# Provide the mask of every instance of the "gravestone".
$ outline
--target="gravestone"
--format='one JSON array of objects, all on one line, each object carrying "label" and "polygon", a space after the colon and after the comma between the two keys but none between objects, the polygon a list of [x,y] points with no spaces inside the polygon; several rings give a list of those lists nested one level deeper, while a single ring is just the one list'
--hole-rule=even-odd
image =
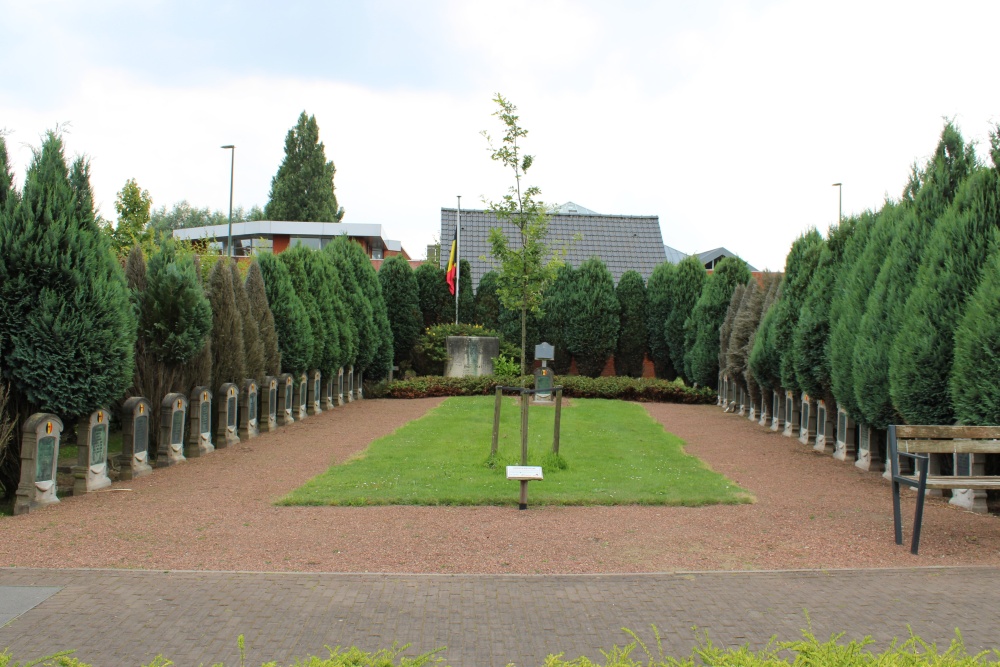
[{"label": "gravestone", "polygon": [[834,417],[832,411],[829,410],[824,400],[818,400],[816,410],[816,433],[815,437],[814,450],[823,453],[832,453],[834,450]]},{"label": "gravestone", "polygon": [[488,336],[447,336],[446,341],[447,357],[445,377],[484,376],[493,374],[493,359],[499,355],[499,338]]},{"label": "gravestone", "polygon": [[786,391],[784,405],[785,403],[784,428],[783,435],[786,437],[795,437],[799,435],[800,427],[800,406],[798,393],[793,391]]},{"label": "gravestone", "polygon": [[295,398],[296,399],[297,419],[301,421],[309,414],[307,409],[308,399],[308,376],[304,373],[298,378],[297,385],[297,392]]},{"label": "gravestone", "polygon": [[[987,496],[985,490],[975,489],[953,489],[949,503],[971,511],[984,514],[988,512],[987,503]],[[955,477],[968,476],[981,476],[985,474],[985,454],[961,453],[953,455],[953,473]]]},{"label": "gravestone", "polygon": [[266,376],[261,394],[262,406],[262,418],[260,424],[260,430],[264,432],[272,432],[277,430],[278,424],[279,387],[278,378],[274,376]]},{"label": "gravestone", "polygon": [[149,441],[151,406],[145,398],[139,397],[133,397],[126,400],[122,407],[121,413],[122,429],[122,454],[118,457],[119,476],[120,480],[130,480],[143,476],[152,472],[152,468],[149,464]]},{"label": "gravestone", "polygon": [[337,404],[335,396],[335,377],[332,375],[328,375],[324,378],[323,389],[323,401],[322,408],[326,411],[334,409]]},{"label": "gravestone", "polygon": [[741,385],[738,389],[738,396],[739,394],[738,403],[739,408],[737,414],[740,416],[745,416],[747,409],[746,392]]},{"label": "gravestone", "polygon": [[801,444],[808,445],[814,443],[816,432],[816,401],[811,398],[808,394],[801,394],[801,400],[800,417],[799,440]]},{"label": "gravestone", "polygon": [[761,395],[759,416],[758,425],[763,426],[767,426],[770,418],[769,407],[769,403],[765,394],[762,390],[760,395]]},{"label": "gravestone", "polygon": [[353,365],[349,366],[345,374],[346,390],[345,395],[347,402],[353,402],[354,398],[354,376]]},{"label": "gravestone", "polygon": [[719,406],[723,406],[725,401],[725,397],[727,393],[727,389],[726,384],[727,380],[725,376],[720,373],[718,380],[717,400],[716,405]]},{"label": "gravestone", "polygon": [[281,406],[278,412],[278,418],[280,426],[285,426],[294,423],[294,377],[290,374],[286,373],[279,376],[279,388],[281,392],[280,405]]},{"label": "gravestone", "polygon": [[321,381],[321,372],[315,369],[308,377],[307,404],[307,413],[311,416],[317,415],[322,413],[321,400],[321,394],[322,390]]},{"label": "gravestone", "polygon": [[856,460],[857,444],[855,438],[855,421],[851,419],[846,410],[838,406],[837,417],[836,443],[833,455],[834,458],[841,461]]},{"label": "gravestone", "polygon": [[216,406],[215,432],[216,436],[215,445],[218,450],[241,442],[238,433],[239,420],[239,392],[237,386],[233,383],[223,383],[217,395],[219,399]]},{"label": "gravestone", "polygon": [[258,407],[259,395],[257,383],[252,379],[246,379],[240,394],[240,402],[238,420],[239,426],[238,435],[241,440],[248,440],[259,436],[259,428]]},{"label": "gravestone", "polygon": [[109,487],[111,482],[108,472],[108,450],[110,411],[99,409],[88,417],[80,420],[77,429],[78,464],[71,469],[74,478],[73,495],[79,495]]},{"label": "gravestone", "polygon": [[753,398],[748,391],[747,395],[748,405],[747,415],[747,419],[752,422],[756,422],[758,417],[758,411],[756,403]]},{"label": "gravestone", "polygon": [[360,400],[364,399],[363,374],[363,370],[357,370],[355,373],[355,400]]},{"label": "gravestone", "polygon": [[542,404],[549,405],[553,404],[552,395],[552,389],[554,382],[554,376],[553,369],[545,366],[534,370],[534,380],[535,392],[533,402],[537,404]]},{"label": "gravestone", "polygon": [[338,405],[342,407],[345,403],[345,375],[344,368],[342,367],[338,369],[337,384],[337,388],[336,393]]},{"label": "gravestone", "polygon": [[27,420],[22,428],[21,465],[21,474],[19,484],[16,491],[13,511],[15,515],[25,514],[36,508],[59,502],[57,495],[57,480],[56,476],[60,441],[63,424],[56,415],[47,413],[35,413]]},{"label": "gravestone", "polygon": [[209,386],[198,386],[193,389],[190,398],[190,411],[188,436],[185,448],[185,457],[194,458],[213,452],[215,448],[212,442],[212,431],[211,420],[213,396]]},{"label": "gravestone", "polygon": [[771,424],[770,429],[774,432],[782,430],[784,423],[785,406],[784,401],[785,394],[777,390],[773,390],[772,399]]},{"label": "gravestone", "polygon": [[864,470],[877,472],[881,471],[882,462],[879,456],[880,442],[880,434],[879,430],[867,425],[862,424],[859,429],[860,437],[858,448],[858,459],[855,463],[856,466]]},{"label": "gravestone", "polygon": [[169,393],[164,398],[161,404],[160,415],[160,431],[156,462],[158,468],[167,467],[186,460],[184,454],[185,430],[186,415],[188,404],[187,398],[182,393]]}]

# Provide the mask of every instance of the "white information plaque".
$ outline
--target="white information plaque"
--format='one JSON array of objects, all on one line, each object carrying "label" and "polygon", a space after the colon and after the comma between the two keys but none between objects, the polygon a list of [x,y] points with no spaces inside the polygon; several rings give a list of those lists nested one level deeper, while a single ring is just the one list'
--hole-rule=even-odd
[{"label": "white information plaque", "polygon": [[506,477],[510,480],[543,480],[542,466],[506,466]]}]

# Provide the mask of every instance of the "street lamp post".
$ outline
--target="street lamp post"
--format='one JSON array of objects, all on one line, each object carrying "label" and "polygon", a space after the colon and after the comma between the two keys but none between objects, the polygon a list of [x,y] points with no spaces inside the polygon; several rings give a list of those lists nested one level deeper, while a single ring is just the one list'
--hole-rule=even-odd
[{"label": "street lamp post", "polygon": [[838,182],[831,185],[834,187],[838,187],[838,225],[842,223],[843,220],[842,215],[842,183]]},{"label": "street lamp post", "polygon": [[229,215],[227,249],[230,257],[234,256],[232,241],[232,223],[233,201],[233,185],[234,167],[235,145],[224,145],[220,148],[231,150],[231,175],[230,190]]}]

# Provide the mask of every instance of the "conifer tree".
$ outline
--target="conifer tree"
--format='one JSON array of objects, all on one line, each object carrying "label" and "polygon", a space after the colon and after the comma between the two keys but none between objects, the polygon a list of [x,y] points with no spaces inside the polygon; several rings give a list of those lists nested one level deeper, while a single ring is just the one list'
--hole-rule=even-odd
[{"label": "conifer tree", "polygon": [[776,305],[778,309],[774,323],[773,342],[780,360],[779,364],[781,386],[786,390],[801,391],[795,372],[795,351],[793,347],[793,336],[811,280],[814,274],[824,242],[822,237],[814,227],[793,242],[786,260],[784,284],[781,298]]},{"label": "conifer tree", "polygon": [[417,267],[413,272],[418,287],[419,299],[419,305],[422,317],[422,328],[426,329],[437,324],[452,322],[454,317],[454,297],[450,294],[444,270],[430,263],[424,263]]},{"label": "conifer tree", "polygon": [[617,348],[615,352],[616,375],[640,378],[643,374],[643,364],[648,350],[649,338],[646,321],[648,308],[646,289],[642,276],[638,272],[630,270],[625,272],[620,279],[616,291],[620,309],[619,314],[620,329]]},{"label": "conifer tree", "polygon": [[71,166],[69,175],[70,185],[76,200],[75,211],[80,221],[81,227],[93,231],[99,228],[97,215],[94,203],[94,197],[90,181],[90,160],[83,155],[74,160]]},{"label": "conifer tree", "polygon": [[748,361],[749,373],[753,378],[753,382],[748,382],[748,386],[756,385],[763,397],[782,388],[780,376],[780,358],[775,342],[775,325],[778,315],[778,307],[785,278],[779,274],[769,288],[761,307],[761,316],[759,324],[749,343],[749,354]]},{"label": "conifer tree", "polygon": [[466,260],[462,259],[460,262],[459,279],[458,312],[459,322],[470,324],[475,322],[475,300],[472,286],[471,267],[470,263]]},{"label": "conifer tree", "polygon": [[292,286],[302,302],[308,317],[313,340],[312,354],[307,362],[306,372],[321,368],[331,359],[333,350],[329,349],[331,342],[329,327],[331,317],[328,311],[329,305],[320,298],[319,287],[310,269],[310,256],[313,251],[300,244],[278,255],[279,260],[288,270]]},{"label": "conifer tree", "polygon": [[[201,350],[183,365],[181,371],[183,387],[188,390],[198,386],[211,386],[212,380],[212,351],[211,336],[209,333]],[[191,257],[195,275],[202,289],[202,293],[207,300],[206,284],[202,278],[201,257],[196,254]]]},{"label": "conifer tree", "polygon": [[392,332],[392,343],[394,351],[394,362],[398,365],[409,360],[413,347],[421,331],[422,318],[419,305],[419,287],[409,263],[401,256],[397,255],[389,258],[383,262],[378,274],[387,308],[387,312]]},{"label": "conifer tree", "polygon": [[821,247],[816,266],[806,290],[792,338],[793,366],[797,381],[802,390],[811,396],[824,401],[830,410],[835,400],[832,389],[828,348],[830,333],[830,308],[836,282],[841,270],[847,247],[857,223],[857,218],[848,218],[840,224],[830,227],[827,239]]},{"label": "conifer tree", "polygon": [[955,416],[963,425],[1000,425],[1000,384],[997,380],[1000,375],[1000,301],[997,297],[1000,292],[1000,249],[994,244],[982,273],[983,277],[978,286],[966,303],[965,310],[955,329],[955,340],[953,369],[950,379],[950,390]]},{"label": "conifer tree", "polygon": [[889,251],[866,305],[865,313],[861,320],[854,352],[854,394],[865,422],[880,429],[900,420],[892,402],[889,385],[889,356],[903,318],[904,311],[924,249],[937,221],[952,202],[960,184],[975,168],[976,161],[972,145],[966,145],[958,130],[947,122],[933,157],[921,175],[921,184],[893,236]]},{"label": "conifer tree", "polygon": [[554,346],[553,366],[555,374],[564,375],[569,372],[572,361],[572,355],[569,349],[570,330],[574,321],[574,314],[581,306],[577,302],[578,290],[577,272],[570,264],[564,264],[558,268],[555,279],[545,292],[542,311],[540,338]]},{"label": "conifer tree", "polygon": [[979,169],[964,182],[951,206],[935,225],[916,276],[914,286],[903,311],[903,319],[890,354],[889,383],[893,404],[908,424],[950,424],[956,419],[948,386],[954,363],[955,328],[965,311],[965,303],[980,282],[985,261],[997,239],[997,225],[1000,220],[1000,186],[995,169]]},{"label": "conifer tree", "polygon": [[352,252],[351,245],[360,250],[360,246],[344,235],[327,244],[324,250],[333,262],[343,289],[343,299],[348,309],[351,323],[348,333],[352,337],[349,348],[355,350],[348,363],[352,364],[360,370],[368,368],[371,364],[377,350],[379,341],[371,303],[365,294],[358,279],[358,269],[355,265],[355,259],[359,259],[370,267],[371,263],[361,251],[360,258]]},{"label": "conifer tree", "polygon": [[9,206],[11,212],[18,199],[18,194],[15,186],[13,173],[10,167],[9,158],[5,139],[2,133],[0,133],[0,221],[3,221],[4,211]]},{"label": "conifer tree", "polygon": [[616,348],[619,334],[619,317],[620,307],[615,293],[613,277],[602,261],[595,257],[583,262],[576,272],[576,311],[572,314],[571,325],[567,334],[569,350],[576,360],[578,371],[584,376],[599,377],[610,356]]},{"label": "conifer tree", "polygon": [[696,256],[689,256],[676,265],[672,278],[668,283],[666,298],[671,307],[663,327],[663,334],[670,353],[670,358],[674,368],[689,384],[693,382],[690,368],[686,362],[693,340],[689,343],[686,336],[685,325],[703,291],[709,275],[704,266]]},{"label": "conifer tree", "polygon": [[739,284],[734,289],[722,323],[719,330],[718,355],[718,359],[717,366],[720,373],[724,373],[729,372],[727,368],[729,353],[729,346],[734,323],[744,300],[744,295],[747,289],[746,284]]},{"label": "conifer tree", "polygon": [[689,331],[692,345],[685,362],[690,365],[691,381],[705,387],[713,388],[717,387],[719,364],[719,340],[720,330],[733,292],[738,285],[746,283],[751,277],[748,267],[742,259],[733,257],[726,257],[716,265],[710,280],[706,283],[685,325],[686,340]]},{"label": "conifer tree", "polygon": [[274,317],[267,299],[266,290],[259,263],[256,258],[251,261],[245,282],[245,287],[250,307],[251,319],[259,335],[263,357],[263,365],[264,375],[276,376],[281,372],[280,353]]},{"label": "conifer tree", "polygon": [[769,307],[773,300],[779,275],[765,271],[760,286],[756,280],[750,281],[744,294],[743,303],[733,323],[733,328],[728,349],[726,369],[730,376],[736,379],[746,390],[756,405],[762,406],[763,400],[761,389],[752,372],[749,359],[756,333],[765,305]]},{"label": "conifer tree", "polygon": [[332,376],[340,367],[352,365],[356,361],[358,330],[348,305],[345,300],[345,290],[333,259],[329,254],[314,250],[310,256],[310,271],[319,288],[320,298],[328,304],[324,308],[324,317],[328,318],[328,328],[330,339],[329,349],[323,364],[319,368],[324,376]]},{"label": "conifer tree", "polygon": [[268,220],[319,222],[341,222],[345,211],[338,204],[333,183],[335,172],[334,162],[326,160],[324,143],[319,140],[318,125],[314,116],[309,116],[303,111],[300,115],[296,126],[287,133],[285,141],[285,157],[271,183],[269,199],[264,212]]},{"label": "conifer tree", "polygon": [[[527,374],[531,372],[531,366],[534,362],[534,350],[536,345],[542,341],[543,314],[539,311],[528,311],[523,323],[524,329],[525,353],[524,367]],[[501,302],[498,320],[498,330],[502,340],[514,346],[520,353],[520,343],[522,339],[522,322],[520,310],[507,308]],[[565,366],[568,368],[571,361]]]},{"label": "conifer tree", "polygon": [[475,322],[490,330],[499,331],[500,302],[497,293],[497,284],[498,274],[494,271],[489,271],[481,277],[475,296]]},{"label": "conifer tree", "polygon": [[304,305],[293,285],[287,266],[274,255],[268,252],[257,256],[268,302],[274,319],[280,355],[281,372],[298,375],[309,370],[315,348],[314,337],[308,314]]},{"label": "conifer tree", "polygon": [[229,263],[232,277],[234,296],[237,309],[240,315],[244,347],[245,376],[238,381],[241,387],[244,379],[255,379],[261,386],[265,372],[265,363],[263,346],[257,321],[253,316],[249,298],[244,282],[235,261]]},{"label": "conifer tree", "polygon": [[[354,370],[364,372],[364,380],[377,381],[387,376],[393,365],[392,333],[379,277],[362,247],[356,242],[345,238],[336,242],[354,273],[354,277],[371,310],[371,348],[361,344],[358,357],[359,363]],[[361,331],[359,326],[359,338],[363,338]],[[370,350],[371,356],[365,354]]]},{"label": "conifer tree", "polygon": [[208,295],[213,313],[212,334],[212,390],[217,394],[224,383],[234,383],[240,386],[246,377],[245,353],[242,320],[237,306],[229,257],[223,257],[214,264],[209,275],[209,286]]},{"label": "conifer tree", "polygon": [[676,266],[668,262],[663,262],[655,267],[648,281],[647,292],[648,309],[646,322],[650,357],[653,362],[655,374],[657,378],[674,379],[678,374],[671,355],[666,332],[666,324],[673,308],[671,298],[671,284],[676,278]]}]

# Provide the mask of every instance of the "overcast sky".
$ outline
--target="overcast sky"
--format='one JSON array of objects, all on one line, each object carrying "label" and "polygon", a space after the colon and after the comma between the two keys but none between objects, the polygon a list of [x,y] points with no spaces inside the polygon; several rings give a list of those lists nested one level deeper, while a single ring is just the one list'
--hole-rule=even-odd
[{"label": "overcast sky", "polygon": [[528,182],[539,186],[546,203],[574,202],[604,214],[658,214],[664,243],[689,253],[725,246],[759,268],[781,269],[791,241],[812,225],[823,231],[837,218],[837,182],[843,182],[844,214],[878,207],[886,196],[899,197],[913,161],[923,162],[933,151],[946,116],[953,119],[986,159],[989,129],[1000,119],[1000,88],[996,84],[996,26],[1000,24],[1000,1],[877,1],[615,2],[581,0],[268,2],[1,0],[0,116],[19,181],[43,132],[64,125],[68,153],[92,158],[92,182],[102,215],[114,219],[114,197],[129,177],[150,191],[156,207],[185,199],[195,206],[228,210],[230,158],[220,145],[235,144],[235,204],[265,205],[272,177],[282,160],[284,136],[302,110],[316,116],[329,159],[335,161],[337,196],[349,222],[378,223],[416,259],[437,239],[441,206],[476,207],[502,196],[512,179],[489,159],[481,129],[500,135],[491,98],[499,91],[519,106],[528,151],[537,157]]}]

